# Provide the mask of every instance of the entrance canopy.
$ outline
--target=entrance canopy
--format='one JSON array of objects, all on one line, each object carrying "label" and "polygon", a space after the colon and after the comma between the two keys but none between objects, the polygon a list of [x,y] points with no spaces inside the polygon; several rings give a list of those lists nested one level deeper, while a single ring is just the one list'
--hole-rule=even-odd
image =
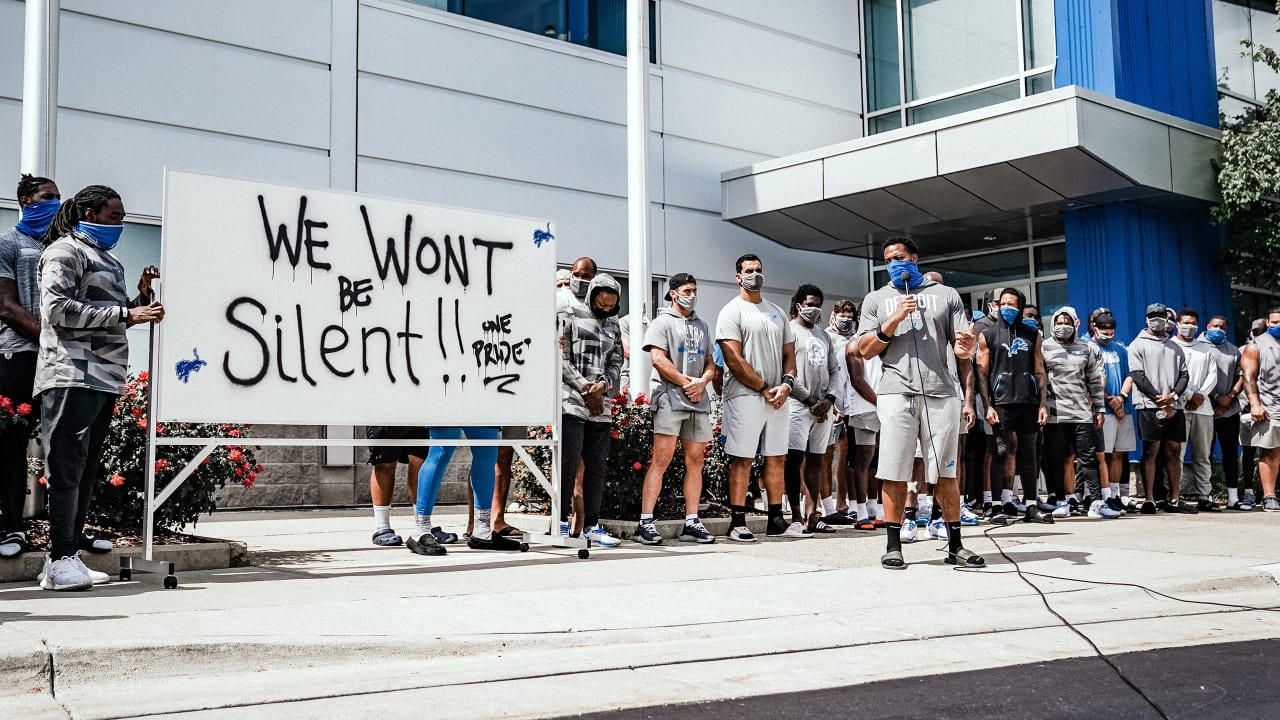
[{"label": "entrance canopy", "polygon": [[723,218],[792,248],[879,259],[881,241],[893,235],[910,234],[928,255],[961,253],[1061,234],[1062,210],[1124,200],[1169,209],[1205,208],[1219,199],[1212,162],[1221,156],[1218,130],[1073,86],[723,173]]}]

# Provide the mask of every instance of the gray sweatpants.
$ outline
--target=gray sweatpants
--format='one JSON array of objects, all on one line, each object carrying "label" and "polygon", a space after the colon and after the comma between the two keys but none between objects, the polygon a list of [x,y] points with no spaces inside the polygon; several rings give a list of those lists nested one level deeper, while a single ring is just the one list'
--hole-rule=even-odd
[{"label": "gray sweatpants", "polygon": [[1203,499],[1210,499],[1212,493],[1210,456],[1212,451],[1214,431],[1213,416],[1187,412],[1186,416],[1187,424],[1187,442],[1182,445],[1183,457],[1190,447],[1190,471],[1182,474],[1181,494],[1188,498],[1197,497]]}]

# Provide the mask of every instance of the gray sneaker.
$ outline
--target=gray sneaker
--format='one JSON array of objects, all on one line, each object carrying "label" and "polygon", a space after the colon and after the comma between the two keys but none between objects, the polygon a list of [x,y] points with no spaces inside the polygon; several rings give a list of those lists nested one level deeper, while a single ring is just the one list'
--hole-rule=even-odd
[{"label": "gray sneaker", "polygon": [[47,556],[39,584],[42,589],[60,591],[84,590],[92,587],[93,581],[76,556],[65,556],[53,562]]},{"label": "gray sneaker", "polygon": [[1276,496],[1272,495],[1273,496],[1267,496],[1263,501],[1263,510],[1266,512],[1280,512],[1280,501],[1277,500]]},{"label": "gray sneaker", "polygon": [[[93,585],[105,584],[111,581],[111,576],[106,573],[94,570],[88,567],[83,562],[80,557],[80,550],[73,558],[76,562],[91,579]],[[43,583],[50,565],[47,557],[42,570],[37,577],[37,581]]]}]

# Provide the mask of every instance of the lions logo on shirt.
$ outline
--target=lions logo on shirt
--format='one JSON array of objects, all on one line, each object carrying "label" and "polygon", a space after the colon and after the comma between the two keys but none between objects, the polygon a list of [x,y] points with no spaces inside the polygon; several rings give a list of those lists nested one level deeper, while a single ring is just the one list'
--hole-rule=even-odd
[{"label": "lions logo on shirt", "polygon": [[807,364],[811,367],[825,367],[827,364],[827,353],[826,346],[818,340],[814,339],[808,343]]},{"label": "lions logo on shirt", "polygon": [[1002,344],[1006,350],[1009,357],[1014,357],[1020,352],[1025,351],[1029,351],[1030,347],[1026,341],[1020,337],[1014,339],[1012,343],[1006,343]]}]

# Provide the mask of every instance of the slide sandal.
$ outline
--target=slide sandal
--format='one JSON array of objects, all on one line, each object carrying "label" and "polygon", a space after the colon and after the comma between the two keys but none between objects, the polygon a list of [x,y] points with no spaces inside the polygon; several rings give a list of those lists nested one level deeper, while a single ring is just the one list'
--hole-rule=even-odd
[{"label": "slide sandal", "polygon": [[983,557],[966,548],[962,548],[955,553],[948,552],[945,561],[946,563],[971,568],[985,567],[985,561]]},{"label": "slide sandal", "polygon": [[900,551],[890,551],[882,555],[881,560],[882,568],[889,569],[899,570],[906,569],[906,564],[903,556]]},{"label": "slide sandal", "polygon": [[383,528],[374,532],[372,536],[372,541],[374,545],[387,547],[394,546],[400,546],[404,540],[390,528]]}]

